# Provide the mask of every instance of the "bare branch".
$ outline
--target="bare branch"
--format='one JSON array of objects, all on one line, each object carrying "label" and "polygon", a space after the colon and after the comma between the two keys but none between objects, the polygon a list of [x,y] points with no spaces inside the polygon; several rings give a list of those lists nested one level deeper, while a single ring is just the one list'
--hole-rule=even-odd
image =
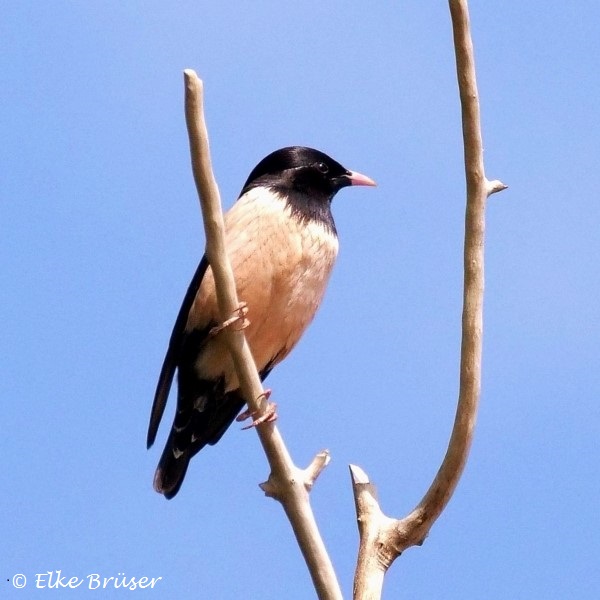
[{"label": "bare branch", "polygon": [[378,504],[376,487],[371,484],[367,475],[361,468],[355,465],[350,465],[351,478],[360,537],[360,543],[356,573],[362,575],[355,577],[353,595],[354,599],[367,600],[376,600],[380,597],[385,573],[387,568],[381,561],[378,550],[382,545],[380,538],[381,532],[385,531],[390,519],[384,515]]},{"label": "bare branch", "polygon": [[[261,486],[265,493],[281,502],[289,519],[308,567],[319,598],[330,600],[339,600],[342,596],[336,576],[317,527],[310,504],[308,493],[318,475],[328,461],[328,457],[317,455],[308,469],[302,470],[295,466],[276,426],[272,423],[263,423],[256,428],[271,469],[269,480]],[[203,104],[203,84],[194,71],[189,69],[184,71],[185,91],[185,109],[194,177],[200,200],[206,236],[206,256],[213,272],[221,319],[225,322],[240,310],[240,304],[237,295],[233,273],[225,250],[223,216],[218,188],[212,171],[207,131],[204,119]],[[261,382],[243,331],[228,327],[222,332],[226,338],[234,363],[240,386],[250,410],[260,415],[264,413],[266,401]]]},{"label": "bare branch", "polygon": [[314,483],[320,474],[329,463],[331,459],[330,454],[328,450],[321,450],[313,459],[309,465],[304,471],[304,482],[309,492],[314,484]]},{"label": "bare branch", "polygon": [[488,196],[493,194],[504,190],[508,188],[507,185],[498,180],[491,181],[486,181],[487,187],[487,192]]},{"label": "bare branch", "polygon": [[377,502],[375,488],[362,471],[357,478],[355,466],[352,471],[353,483],[360,537],[360,544],[354,588],[354,599],[380,599],[384,573],[405,548],[422,544],[429,531],[449,501],[457,485],[469,454],[477,413],[480,390],[482,342],[484,275],[485,204],[489,195],[507,188],[501,181],[486,181],[484,169],[479,106],[473,50],[469,26],[467,0],[449,0],[455,47],[458,82],[461,100],[467,194],[464,257],[464,284],[459,397],[455,420],[447,451],[436,477],[422,500],[410,514],[401,520],[393,520],[383,515]]}]

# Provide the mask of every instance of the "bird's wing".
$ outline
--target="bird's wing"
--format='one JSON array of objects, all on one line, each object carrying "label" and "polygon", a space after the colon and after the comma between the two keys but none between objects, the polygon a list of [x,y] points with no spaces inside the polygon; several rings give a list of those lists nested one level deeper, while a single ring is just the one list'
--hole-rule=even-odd
[{"label": "bird's wing", "polygon": [[176,368],[179,354],[185,338],[185,330],[189,313],[208,267],[207,256],[203,256],[189,286],[175,322],[158,381],[153,402],[147,437],[147,448],[151,447],[155,440],[159,424],[163,415]]}]

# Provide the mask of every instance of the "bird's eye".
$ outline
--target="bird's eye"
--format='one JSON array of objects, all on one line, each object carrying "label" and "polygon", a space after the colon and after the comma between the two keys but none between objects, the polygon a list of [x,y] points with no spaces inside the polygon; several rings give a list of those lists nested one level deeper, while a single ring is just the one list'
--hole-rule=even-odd
[{"label": "bird's eye", "polygon": [[316,167],[321,173],[326,174],[329,172],[329,167],[324,162],[320,162],[316,164]]}]

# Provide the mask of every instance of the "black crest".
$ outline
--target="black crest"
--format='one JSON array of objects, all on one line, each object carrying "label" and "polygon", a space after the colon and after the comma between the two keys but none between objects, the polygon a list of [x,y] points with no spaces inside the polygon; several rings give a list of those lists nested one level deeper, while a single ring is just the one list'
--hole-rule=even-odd
[{"label": "black crest", "polygon": [[256,187],[265,187],[285,198],[294,215],[304,220],[313,220],[323,223],[334,233],[335,227],[330,206],[334,196],[341,188],[352,184],[349,178],[350,172],[339,163],[324,153],[315,149],[299,146],[293,146],[280,149],[270,154],[260,161],[250,174],[242,190],[241,195]]}]

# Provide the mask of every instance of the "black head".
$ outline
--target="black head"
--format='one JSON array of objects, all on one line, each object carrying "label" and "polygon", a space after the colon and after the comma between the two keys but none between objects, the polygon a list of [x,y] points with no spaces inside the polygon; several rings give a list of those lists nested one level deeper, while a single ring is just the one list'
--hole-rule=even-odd
[{"label": "black head", "polygon": [[307,147],[293,146],[280,149],[270,154],[258,163],[249,176],[242,190],[242,194],[256,187],[265,187],[285,198],[295,214],[304,219],[315,219],[324,222],[334,230],[333,221],[330,210],[331,201],[336,193],[344,187],[352,185],[375,185],[374,181],[365,176],[347,169],[323,152]]}]

